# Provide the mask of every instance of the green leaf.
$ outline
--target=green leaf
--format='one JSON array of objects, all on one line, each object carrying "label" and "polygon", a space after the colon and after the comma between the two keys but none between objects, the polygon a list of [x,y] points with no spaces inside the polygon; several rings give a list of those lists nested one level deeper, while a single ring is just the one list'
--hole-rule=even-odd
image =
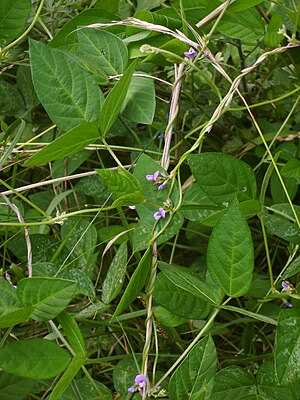
[{"label": "green leaf", "polygon": [[77,65],[71,57],[40,42],[30,40],[30,55],[32,70],[32,76],[35,89],[40,100],[53,122],[61,129],[67,131],[85,122],[91,122],[97,120],[100,108],[103,101],[103,95],[99,89],[97,84],[91,76]]},{"label": "green leaf", "polygon": [[161,306],[158,306],[153,309],[155,317],[159,324],[169,327],[175,327],[183,324],[188,322],[188,320],[189,319],[180,317],[174,314],[165,308]]},{"label": "green leaf", "polygon": [[34,308],[31,318],[41,321],[46,321],[55,318],[60,312],[64,310],[71,300],[74,294],[76,287],[76,283],[67,280],[52,278],[45,278],[33,277],[22,279],[19,283],[17,289],[17,294],[20,302],[25,306],[33,306]]},{"label": "green leaf", "polygon": [[223,289],[228,296],[237,297],[244,295],[249,290],[252,280],[252,273],[254,266],[254,256],[253,245],[250,230],[235,200],[228,208],[226,212],[221,218],[213,230],[211,237],[209,241],[207,254],[208,272],[211,277],[218,286]]},{"label": "green leaf", "polygon": [[1,96],[0,101],[0,105],[1,115],[8,116],[22,116],[25,107],[23,99],[18,89],[17,85],[9,83],[2,79],[0,79],[0,92]]},{"label": "green leaf", "polygon": [[256,388],[254,379],[252,378],[250,374],[240,367],[236,366],[231,366],[221,370],[221,371],[217,373],[215,377],[215,381],[210,399],[211,400],[239,400],[246,399],[247,396],[256,395]]},{"label": "green leaf", "polygon": [[5,371],[21,377],[33,379],[48,379],[56,376],[66,369],[71,359],[70,354],[65,350],[61,348],[56,344],[47,340],[41,339],[30,339],[13,342],[0,349],[0,367]]},{"label": "green leaf", "polygon": [[25,307],[27,308],[22,308],[12,312],[8,314],[6,314],[0,317],[0,328],[5,328],[13,326],[23,322],[27,321],[31,315],[33,310],[33,307]]},{"label": "green leaf", "polygon": [[69,343],[76,354],[80,354],[84,356],[85,356],[85,346],[84,339],[82,335],[81,331],[73,317],[68,313],[64,311],[58,315],[57,318],[58,321],[61,326],[64,333]]},{"label": "green leaf", "polygon": [[298,256],[288,267],[284,272],[282,276],[285,280],[286,279],[296,274],[300,271],[300,256]]},{"label": "green leaf", "polygon": [[56,139],[30,158],[30,159],[25,162],[24,166],[32,166],[39,165],[43,164],[66,157],[77,152],[92,143],[99,139],[99,135],[98,126],[94,123],[83,123],[73,128],[61,136]]},{"label": "green leaf", "polygon": [[124,74],[114,87],[105,100],[101,111],[99,115],[99,125],[102,136],[105,137],[107,133],[113,124],[116,120],[119,114],[127,94],[128,90],[132,77],[132,75],[135,69],[136,62],[132,62],[126,70]]},{"label": "green leaf", "polygon": [[25,398],[29,398],[29,395],[33,390],[35,386],[36,382],[33,380],[22,378],[9,374],[5,372],[0,372],[0,396],[1,400],[24,400]]},{"label": "green leaf", "polygon": [[[84,378],[73,380],[72,385],[68,387],[62,396],[60,400],[77,400],[77,394],[81,396],[81,399],[88,400],[112,400],[113,398],[110,388],[109,390],[105,385],[100,382],[93,380],[93,384],[91,384],[90,380],[85,377]],[[78,393],[74,395],[74,390]]]},{"label": "green leaf", "polygon": [[282,384],[287,384],[300,382],[300,366],[299,362],[300,342],[300,317],[297,309],[285,309],[281,311],[278,320],[278,326],[276,334],[275,363],[275,368],[279,383]]},{"label": "green leaf", "polygon": [[264,37],[263,40],[264,42],[267,47],[275,48],[279,46],[282,41],[283,41],[284,37],[282,34],[278,34],[279,29],[281,29],[283,24],[284,24],[284,20],[282,16],[278,13],[274,13],[271,18],[268,25],[267,32]]},{"label": "green leaf", "polygon": [[95,77],[100,85],[108,84],[109,80],[108,77],[123,74],[128,62],[128,53],[127,48],[121,39],[111,33],[90,28],[85,28],[77,30],[78,44],[77,54],[82,65],[86,67]]},{"label": "green leaf", "polygon": [[202,399],[210,393],[214,376],[217,366],[217,355],[214,343],[210,335],[208,335],[199,342],[191,351],[172,376],[169,382],[169,393],[172,400],[193,399]]},{"label": "green leaf", "polygon": [[240,202],[254,199],[256,195],[256,185],[255,176],[250,166],[242,161],[232,156],[221,153],[204,153],[197,155],[192,155],[188,157],[188,163],[191,169],[192,173],[201,189],[210,201],[220,206],[226,207],[233,199],[237,198]]},{"label": "green leaf", "polygon": [[131,174],[123,168],[119,167],[117,171],[103,170],[96,170],[99,175],[103,178],[106,184],[111,191],[113,193],[119,198],[123,198],[122,205],[133,205],[131,196],[127,199],[126,195],[134,196],[135,201],[139,202],[143,201],[142,189],[140,185],[138,180]]},{"label": "green leaf", "polygon": [[120,246],[109,267],[109,269],[105,279],[103,283],[102,290],[102,295],[101,299],[104,303],[109,304],[120,292],[124,282],[126,270],[127,262],[127,243],[125,242],[120,245]]},{"label": "green leaf", "polygon": [[131,82],[124,102],[122,108],[121,112],[124,117],[132,122],[146,124],[151,124],[153,121],[156,104],[155,97],[155,92],[154,83],[151,78],[137,77],[133,77]]},{"label": "green leaf", "polygon": [[77,354],[72,360],[67,369],[62,376],[55,386],[50,396],[49,400],[61,400],[63,394],[69,386],[72,381],[79,371],[84,363],[85,359],[83,355],[81,354]]},{"label": "green leaf", "polygon": [[26,25],[29,15],[31,8],[31,0],[1,0],[0,5],[0,48],[5,46],[20,35],[24,29]]},{"label": "green leaf", "polygon": [[215,304],[218,302],[218,295],[214,292],[213,288],[209,287],[206,283],[202,281],[198,275],[194,272],[185,267],[174,265],[166,264],[168,263],[159,262],[159,267],[162,272],[173,284],[195,296],[201,298],[201,299],[210,303]]},{"label": "green leaf", "polygon": [[134,301],[140,292],[148,278],[151,267],[152,258],[149,248],[144,254],[133,274],[117,307],[112,317],[116,317]]},{"label": "green leaf", "polygon": [[286,177],[299,177],[300,175],[300,160],[298,159],[293,158],[289,160],[288,161],[281,170],[281,174]]},{"label": "green leaf", "polygon": [[227,11],[234,12],[239,12],[244,10],[255,6],[264,1],[262,0],[234,0],[236,1],[227,8]]},{"label": "green leaf", "polygon": [[153,295],[155,304],[157,304],[163,307],[172,313],[183,318],[192,319],[203,319],[209,314],[211,307],[208,303],[201,298],[196,296],[176,285],[170,280],[168,276],[161,272],[157,275]]}]

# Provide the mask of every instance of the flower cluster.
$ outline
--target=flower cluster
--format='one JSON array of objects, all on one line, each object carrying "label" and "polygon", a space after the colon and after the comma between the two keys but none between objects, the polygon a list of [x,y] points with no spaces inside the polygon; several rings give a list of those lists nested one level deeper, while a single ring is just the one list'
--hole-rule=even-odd
[{"label": "flower cluster", "polygon": [[[291,293],[295,292],[295,289],[292,284],[287,281],[284,280],[281,282],[282,288],[281,292],[285,292],[289,294],[293,294]],[[285,299],[283,299],[283,305],[287,308],[292,308],[293,306],[290,302]]]},{"label": "flower cluster", "polygon": [[152,174],[148,174],[147,173],[146,178],[148,181],[152,181],[154,182],[154,186],[157,186],[158,188],[158,190],[160,190],[164,189],[166,182],[166,180],[164,176],[158,171],[157,171]]},{"label": "flower cluster", "polygon": [[147,378],[144,374],[140,374],[135,377],[135,384],[129,388],[128,387],[128,392],[133,393],[134,393],[138,390],[141,396],[146,393],[147,393]]}]

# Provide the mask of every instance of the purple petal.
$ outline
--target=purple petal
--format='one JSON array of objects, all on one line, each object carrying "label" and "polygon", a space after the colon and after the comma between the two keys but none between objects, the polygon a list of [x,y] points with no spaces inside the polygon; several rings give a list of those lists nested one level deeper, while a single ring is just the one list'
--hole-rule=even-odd
[{"label": "purple petal", "polygon": [[163,190],[165,186],[165,183],[161,184],[159,187],[158,185],[158,190]]},{"label": "purple petal", "polygon": [[288,289],[289,287],[289,285],[284,281],[282,281],[281,284],[283,289]]},{"label": "purple petal", "polygon": [[153,175],[154,181],[156,181],[156,179],[157,179],[159,175],[159,171],[156,171]]},{"label": "purple petal", "polygon": [[146,174],[146,179],[149,181],[153,181],[154,179],[154,175],[152,175],[148,174],[147,176]]},{"label": "purple petal", "polygon": [[290,302],[286,301],[285,303],[284,301],[284,306],[288,308],[292,308],[293,306]]},{"label": "purple petal", "polygon": [[161,216],[160,212],[155,212],[153,216],[156,221],[158,221],[161,217]]},{"label": "purple petal", "polygon": [[128,388],[128,392],[133,393],[135,392],[135,385],[131,386],[133,387]]},{"label": "purple petal", "polygon": [[184,52],[184,54],[187,58],[192,59],[196,57],[198,53],[191,47],[190,48],[188,52]]},{"label": "purple petal", "polygon": [[135,377],[135,383],[139,385],[140,387],[144,387],[147,383],[147,378],[144,374],[140,374]]},{"label": "purple petal", "polygon": [[164,217],[165,219],[165,210],[163,208],[159,208],[159,213],[163,219]]}]

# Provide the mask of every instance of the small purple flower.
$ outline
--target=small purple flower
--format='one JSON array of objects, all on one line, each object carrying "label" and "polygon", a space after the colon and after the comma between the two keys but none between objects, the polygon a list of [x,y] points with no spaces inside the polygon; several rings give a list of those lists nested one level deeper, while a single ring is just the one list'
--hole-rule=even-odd
[{"label": "small purple flower", "polygon": [[156,221],[157,221],[161,218],[165,218],[166,212],[165,214],[165,210],[161,207],[160,207],[157,212],[155,212],[153,216]]},{"label": "small purple flower", "polygon": [[164,139],[164,133],[162,133],[157,137],[160,139]]},{"label": "small purple flower", "polygon": [[293,306],[289,301],[285,300],[284,299],[283,303],[286,308],[292,308]]},{"label": "small purple flower", "polygon": [[287,282],[283,281],[281,283],[283,289],[285,290],[289,289],[289,286]]},{"label": "small purple flower", "polygon": [[166,182],[164,182],[164,183],[158,186],[158,190],[163,190],[165,186]]},{"label": "small purple flower", "polygon": [[128,392],[133,393],[134,393],[137,391],[139,391],[141,395],[148,389],[146,389],[147,385],[147,378],[144,374],[140,374],[135,377],[135,384],[128,389]]},{"label": "small purple flower", "polygon": [[190,59],[194,59],[197,56],[198,52],[191,47],[190,46],[189,51],[185,52],[184,53],[185,56]]},{"label": "small purple flower", "polygon": [[208,51],[207,49],[203,54],[204,57],[208,57],[210,53],[209,49]]},{"label": "small purple flower", "polygon": [[155,171],[153,175],[150,174],[146,175],[146,179],[149,181],[156,181],[159,175],[159,171]]}]

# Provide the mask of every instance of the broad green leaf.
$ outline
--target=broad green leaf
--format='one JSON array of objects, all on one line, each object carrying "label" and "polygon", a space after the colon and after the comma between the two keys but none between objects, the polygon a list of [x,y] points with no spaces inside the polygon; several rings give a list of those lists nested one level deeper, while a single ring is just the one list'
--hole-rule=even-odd
[{"label": "broad green leaf", "polygon": [[[211,395],[210,400],[244,400],[250,396],[256,395],[256,390],[255,381],[249,373],[248,373],[242,368],[238,366],[231,366],[221,370],[221,371],[217,373],[215,377],[215,381]],[[255,397],[249,397],[249,399],[254,399]]]},{"label": "broad green leaf", "polygon": [[[55,47],[65,47],[71,35],[74,41],[76,37],[77,39],[77,34],[76,30],[81,27],[92,24],[97,23],[109,23],[113,20],[118,20],[119,18],[104,9],[89,9],[82,12],[69,21],[62,27],[54,38],[49,42],[50,46]],[[109,29],[118,32],[123,28],[118,27],[113,28],[115,29]]]},{"label": "broad green leaf", "polygon": [[234,12],[239,12],[244,10],[255,6],[264,1],[262,0],[235,0],[233,4],[230,5],[227,9],[227,11]]},{"label": "broad green leaf", "polygon": [[286,279],[296,274],[300,271],[300,256],[298,256],[288,267],[284,272],[282,276],[285,280]]},{"label": "broad green leaf", "polygon": [[23,279],[19,283],[17,289],[17,294],[20,302],[25,306],[33,306],[34,308],[31,318],[41,321],[46,321],[54,318],[67,307],[73,297],[76,287],[76,282],[61,279],[32,277]]},{"label": "broad green leaf", "polygon": [[175,327],[184,324],[188,322],[188,320],[189,319],[180,317],[174,314],[165,308],[161,306],[158,306],[154,308],[154,315],[159,324],[169,327]]},{"label": "broad green leaf", "polygon": [[5,328],[13,326],[23,322],[27,321],[31,315],[33,310],[33,307],[24,307],[26,308],[21,308],[19,309],[4,315],[0,317],[0,328]]},{"label": "broad green leaf", "polygon": [[259,13],[253,8],[251,9],[243,10],[243,13],[225,13],[217,27],[218,30],[224,35],[228,37],[240,40],[246,44],[251,43],[255,43],[263,36],[265,28],[265,24]]},{"label": "broad green leaf", "polygon": [[17,295],[16,290],[12,285],[12,284],[7,281],[3,279],[0,279],[0,316],[2,316],[8,314],[21,308],[22,308],[22,306],[18,299]]},{"label": "broad green leaf", "polygon": [[109,83],[108,76],[114,76],[123,74],[128,62],[128,53],[127,48],[121,39],[111,33],[105,31],[87,28],[77,30],[78,44],[77,55],[81,64],[91,72],[99,83],[103,85]]},{"label": "broad green leaf", "polygon": [[[270,183],[271,194],[273,202],[273,204],[279,203],[283,203],[287,202],[287,197],[284,191],[283,190],[281,182],[275,170],[271,176]],[[298,192],[298,184],[295,179],[294,177],[288,177],[282,176],[282,179],[289,194],[290,200],[294,199]]]},{"label": "broad green leaf", "polygon": [[285,309],[281,311],[278,320],[278,326],[276,334],[275,361],[275,368],[277,377],[280,384],[287,384],[300,382],[300,366],[299,362],[300,342],[300,317],[298,311],[295,309]]},{"label": "broad green leaf", "polygon": [[85,354],[85,346],[84,339],[82,335],[81,331],[78,325],[74,319],[68,312],[64,311],[58,315],[57,319],[60,324],[65,335],[69,343],[76,354],[80,354],[84,356]]},{"label": "broad green leaf", "polygon": [[69,386],[59,400],[78,400],[77,394],[81,395],[81,399],[88,400],[114,400],[110,389],[107,388],[103,383],[93,380],[93,385],[88,378],[84,377],[84,378],[73,380],[72,385]]},{"label": "broad green leaf", "polygon": [[[136,365],[137,361],[141,361],[136,356],[134,359],[132,355],[128,355],[120,361],[116,366],[113,371],[113,384],[116,391],[122,395],[121,399],[126,399],[128,392],[128,388],[134,384],[135,377],[139,372]],[[139,394],[135,396],[132,399],[137,400],[139,395]]]},{"label": "broad green leaf", "polygon": [[27,339],[13,342],[0,349],[0,366],[4,371],[21,377],[33,379],[48,379],[56,376],[66,369],[71,359],[70,354],[53,342],[42,339]]},{"label": "broad green leaf", "polygon": [[[300,244],[300,230],[295,221],[294,216],[289,204],[285,203],[286,204],[277,204],[273,206],[263,210],[263,220],[267,229],[271,235],[273,234],[289,242],[296,244]],[[300,207],[294,205],[297,213],[298,217],[300,216]]]},{"label": "broad green leaf", "polygon": [[284,17],[277,13],[274,13],[271,18],[268,25],[267,29],[267,33],[265,35],[263,39],[264,43],[267,47],[275,48],[279,46],[282,41],[283,41],[284,37],[283,35],[278,33],[279,29],[281,29],[283,24],[284,24]]},{"label": "broad green leaf", "polygon": [[289,160],[288,161],[281,170],[281,174],[286,177],[300,177],[300,160],[298,159],[293,158]]},{"label": "broad green leaf", "polygon": [[91,76],[77,65],[72,58],[67,55],[40,42],[30,40],[30,55],[32,70],[32,76],[35,89],[40,100],[53,122],[62,130],[67,131],[85,122],[91,122],[97,120],[100,108],[103,101],[103,95],[99,89],[97,84]]},{"label": "broad green leaf", "polygon": [[205,153],[197,155],[192,155],[188,157],[188,163],[195,178],[197,183],[209,200],[220,206],[226,207],[233,199],[237,198],[240,202],[254,199],[256,194],[256,183],[254,174],[250,166],[242,161],[232,156],[221,153]]},{"label": "broad green leaf", "polygon": [[210,393],[214,376],[217,368],[217,355],[215,346],[211,336],[206,336],[192,349],[188,355],[176,370],[169,382],[169,392],[171,400],[194,399],[192,400],[202,399]]},{"label": "broad green leaf", "polygon": [[83,365],[85,360],[84,356],[81,354],[77,354],[72,360],[64,373],[54,387],[49,399],[50,400],[61,400],[63,394],[66,390]]},{"label": "broad green leaf", "polygon": [[117,316],[133,302],[140,292],[148,278],[149,273],[151,268],[152,259],[151,254],[148,249],[144,254],[130,279],[130,280],[120,301],[113,315],[113,318]]},{"label": "broad green leaf", "polygon": [[265,362],[260,365],[259,369],[256,375],[258,390],[259,394],[263,396],[264,399],[289,400],[294,400],[293,389],[294,389],[296,393],[299,393],[299,385],[293,387],[290,385],[279,385],[275,371],[275,365],[271,362]]},{"label": "broad green leaf", "polygon": [[27,110],[30,111],[39,104],[39,100],[35,92],[32,81],[32,78],[30,66],[27,63],[26,65],[22,65],[18,67],[17,74],[17,87],[22,96],[24,100],[25,104]]},{"label": "broad green leaf", "polygon": [[173,284],[195,296],[201,298],[201,299],[210,303],[215,304],[218,302],[218,296],[213,289],[200,279],[199,275],[185,267],[174,265],[166,264],[168,263],[159,262],[159,268],[162,272]]},{"label": "broad green leaf", "polygon": [[176,0],[171,4],[177,9],[178,15],[181,15],[181,7],[183,7],[185,17],[189,23],[193,26],[203,18],[205,17],[212,11],[220,5],[220,2],[217,0]]},{"label": "broad green leaf", "polygon": [[0,396],[1,400],[23,400],[28,397],[33,390],[35,386],[36,382],[33,380],[22,378],[16,376],[5,372],[0,372]]},{"label": "broad green leaf", "polygon": [[120,245],[120,246],[111,263],[102,287],[102,295],[101,300],[107,304],[111,302],[120,292],[124,282],[125,278],[126,269],[127,263],[127,243],[125,242]]},{"label": "broad green leaf", "polygon": [[0,95],[1,93],[0,103],[1,115],[8,116],[16,116],[20,117],[24,113],[25,105],[21,94],[18,89],[17,85],[8,82],[0,78]]},{"label": "broad green leaf", "polygon": [[253,245],[250,230],[235,200],[228,208],[226,212],[221,218],[213,230],[211,237],[209,241],[207,254],[208,272],[211,277],[218,286],[223,289],[228,296],[237,297],[244,295],[249,290],[252,280],[252,273],[254,266],[254,256]]},{"label": "broad green leaf", "polygon": [[73,128],[61,136],[56,139],[30,158],[30,159],[25,162],[25,166],[33,166],[43,164],[66,157],[77,152],[85,147],[99,139],[99,133],[97,125],[94,123],[83,123]]},{"label": "broad green leaf", "polygon": [[211,307],[208,302],[203,300],[203,299],[192,294],[187,291],[182,289],[174,284],[167,276],[160,272],[157,276],[154,289],[153,295],[155,304],[159,305],[165,308],[172,313],[183,318],[192,319],[197,319],[197,320],[205,318],[209,314]]},{"label": "broad green leaf", "polygon": [[26,25],[29,15],[31,8],[31,0],[1,0],[0,5],[0,47],[4,47],[22,33]]},{"label": "broad green leaf", "polygon": [[[123,168],[119,167],[117,171],[105,170],[96,170],[99,175],[103,178],[107,186],[110,190],[117,198],[121,198],[127,195],[134,195],[137,203],[143,201],[142,189],[138,181],[135,176],[131,174]],[[130,196],[127,200],[126,196],[123,200],[122,205],[133,205],[132,201]]]},{"label": "broad green leaf", "polygon": [[156,104],[155,97],[155,92],[154,83],[151,78],[139,77],[133,77],[128,90],[121,112],[123,116],[127,119],[136,123],[151,124],[153,121]]},{"label": "broad green leaf", "polygon": [[116,120],[119,114],[127,94],[128,90],[132,77],[133,71],[134,73],[136,63],[132,62],[126,70],[121,79],[119,80],[106,98],[101,111],[99,115],[99,125],[102,136],[105,137],[107,133],[113,124]]}]

